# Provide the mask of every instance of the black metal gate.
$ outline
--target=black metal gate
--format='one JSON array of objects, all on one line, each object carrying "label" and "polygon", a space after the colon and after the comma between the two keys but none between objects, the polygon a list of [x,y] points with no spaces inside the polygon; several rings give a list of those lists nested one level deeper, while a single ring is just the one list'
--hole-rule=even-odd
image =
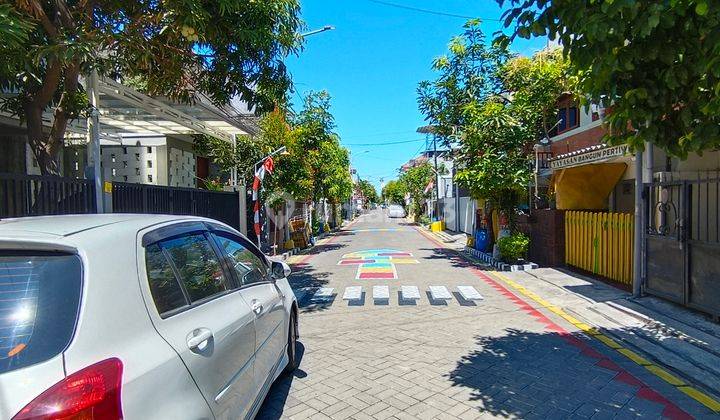
[{"label": "black metal gate", "polygon": [[659,182],[654,182],[647,187],[646,211],[646,288],[647,292],[708,313],[716,316],[720,315],[720,214],[718,213],[720,201],[720,179],[707,180]]},{"label": "black metal gate", "polygon": [[114,213],[142,213],[202,216],[218,220],[238,229],[241,215],[239,201],[238,192],[221,192],[187,188],[113,182],[112,197],[112,207]]},{"label": "black metal gate", "polygon": [[41,176],[17,174],[6,174],[0,173],[0,218],[66,214],[96,213],[95,188],[92,181],[50,176]]}]

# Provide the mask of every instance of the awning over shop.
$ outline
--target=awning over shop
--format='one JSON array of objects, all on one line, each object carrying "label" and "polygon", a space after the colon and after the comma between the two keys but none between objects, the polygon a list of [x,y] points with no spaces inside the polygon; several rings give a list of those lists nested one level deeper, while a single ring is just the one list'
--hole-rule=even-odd
[{"label": "awning over shop", "polygon": [[554,174],[553,181],[556,198],[556,209],[575,210],[600,210],[607,209],[609,194],[622,177],[627,167],[626,163],[601,163],[599,164],[591,164],[556,170]]}]

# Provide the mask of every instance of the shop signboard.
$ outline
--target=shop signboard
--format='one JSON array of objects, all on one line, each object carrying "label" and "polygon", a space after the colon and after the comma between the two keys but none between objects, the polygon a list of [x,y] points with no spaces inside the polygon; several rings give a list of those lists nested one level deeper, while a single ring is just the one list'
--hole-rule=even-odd
[{"label": "shop signboard", "polygon": [[617,157],[623,157],[629,150],[629,145],[621,145],[619,146],[607,147],[586,152],[575,155],[557,159],[550,161],[550,167],[554,170],[560,169],[604,161]]}]

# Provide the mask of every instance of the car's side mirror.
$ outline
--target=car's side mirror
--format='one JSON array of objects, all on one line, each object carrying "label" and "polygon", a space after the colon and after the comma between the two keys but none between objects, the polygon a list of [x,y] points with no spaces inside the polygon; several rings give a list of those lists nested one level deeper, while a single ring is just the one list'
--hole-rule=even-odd
[{"label": "car's side mirror", "polygon": [[271,271],[273,280],[277,280],[288,277],[291,273],[291,269],[285,262],[279,261],[271,261]]}]

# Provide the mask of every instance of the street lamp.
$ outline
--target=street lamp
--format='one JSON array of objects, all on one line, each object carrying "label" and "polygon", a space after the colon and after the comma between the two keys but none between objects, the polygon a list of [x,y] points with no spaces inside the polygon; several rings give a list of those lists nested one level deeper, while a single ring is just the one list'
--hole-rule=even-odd
[{"label": "street lamp", "polygon": [[333,30],[335,29],[335,27],[331,25],[326,25],[321,28],[313,30],[310,31],[299,35],[301,36],[299,37],[303,38],[323,32]]}]

